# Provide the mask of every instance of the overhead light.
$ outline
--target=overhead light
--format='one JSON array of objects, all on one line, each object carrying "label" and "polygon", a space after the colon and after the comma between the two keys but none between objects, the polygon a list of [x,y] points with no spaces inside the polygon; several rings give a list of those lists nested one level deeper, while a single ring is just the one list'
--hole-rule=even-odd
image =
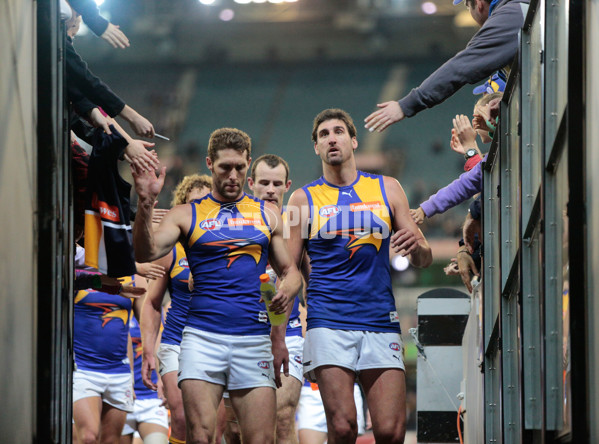
[{"label": "overhead light", "polygon": [[106,0],[95,0],[95,2],[97,6],[101,6],[104,2]]},{"label": "overhead light", "polygon": [[428,15],[435,14],[437,11],[437,7],[435,3],[428,1],[423,3],[422,2],[421,8],[424,13]]},{"label": "overhead light", "polygon": [[230,21],[234,18],[234,14],[235,15],[233,10],[226,8],[228,9],[223,9],[219,14],[219,18],[223,21]]},{"label": "overhead light", "polygon": [[247,4],[252,2],[252,0],[235,0],[236,3],[243,4]]},{"label": "overhead light", "polygon": [[215,0],[199,0],[199,2],[206,5],[210,5],[214,4]]}]

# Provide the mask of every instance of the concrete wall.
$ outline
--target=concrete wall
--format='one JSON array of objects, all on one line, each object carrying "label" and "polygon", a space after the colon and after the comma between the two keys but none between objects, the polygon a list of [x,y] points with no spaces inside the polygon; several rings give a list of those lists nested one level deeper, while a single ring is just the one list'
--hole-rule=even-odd
[{"label": "concrete wall", "polygon": [[1,0],[0,5],[0,118],[0,349],[0,398],[2,402],[2,412],[0,416],[0,441],[6,440],[22,443],[32,442],[35,425],[35,351],[36,247],[35,243],[36,179],[36,48],[36,3],[29,0]]}]

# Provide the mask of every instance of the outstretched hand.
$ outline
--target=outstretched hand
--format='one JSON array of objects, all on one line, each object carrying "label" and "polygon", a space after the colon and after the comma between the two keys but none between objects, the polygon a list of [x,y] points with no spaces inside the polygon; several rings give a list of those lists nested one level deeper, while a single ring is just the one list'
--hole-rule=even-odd
[{"label": "outstretched hand", "polygon": [[131,165],[131,172],[134,180],[136,193],[138,194],[140,200],[151,201],[155,201],[163,187],[166,174],[166,167],[161,168],[159,176],[156,176],[155,170],[147,170],[141,171],[135,168],[134,165]]},{"label": "outstretched hand", "polygon": [[471,255],[465,250],[459,250],[457,256],[457,262],[459,271],[462,281],[470,293],[472,292],[473,288],[471,282],[471,277],[470,273],[476,276],[480,276],[473,259]]},{"label": "outstretched hand", "polygon": [[464,115],[456,115],[453,121],[453,126],[456,135],[460,143],[463,148],[471,148],[476,147],[476,137],[477,133],[472,126],[468,117]]},{"label": "outstretched hand", "polygon": [[160,265],[150,262],[140,263],[136,263],[137,274],[147,279],[153,280],[158,279],[163,277],[166,271],[164,267]]},{"label": "outstretched hand", "polygon": [[400,121],[406,117],[398,101],[389,101],[379,104],[377,104],[378,110],[370,114],[365,120],[365,128],[372,132],[373,131],[383,132],[390,125]]},{"label": "outstretched hand", "polygon": [[419,225],[423,223],[426,216],[422,208],[418,206],[418,209],[410,209],[409,211],[411,216],[415,223]]},{"label": "outstretched hand", "polygon": [[102,114],[102,112],[96,107],[91,110],[89,114],[89,118],[93,126],[97,128],[100,127],[103,129],[106,134],[112,134],[109,127],[110,123],[108,118]]},{"label": "outstretched hand", "polygon": [[138,136],[143,137],[153,138],[155,133],[154,127],[150,121],[138,113],[136,111],[133,117],[129,121],[130,126],[133,130]]},{"label": "outstretched hand", "polygon": [[129,40],[125,34],[120,30],[118,25],[115,25],[110,22],[101,37],[105,40],[112,46],[115,48],[120,48],[124,49],[130,46]]},{"label": "outstretched hand", "polygon": [[125,159],[134,166],[136,170],[141,171],[150,170],[154,171],[160,166],[157,154],[154,150],[150,151],[146,148],[150,148],[155,145],[154,143],[138,140],[132,140],[125,149]]},{"label": "outstretched hand", "polygon": [[466,154],[466,150],[462,145],[457,135],[457,131],[456,130],[452,128],[451,133],[451,135],[450,146],[452,150],[459,154],[464,155]]}]

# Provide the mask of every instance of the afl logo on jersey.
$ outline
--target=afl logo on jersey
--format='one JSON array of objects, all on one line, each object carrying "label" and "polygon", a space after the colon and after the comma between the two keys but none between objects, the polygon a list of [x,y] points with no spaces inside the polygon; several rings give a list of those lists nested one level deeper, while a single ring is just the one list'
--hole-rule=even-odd
[{"label": "afl logo on jersey", "polygon": [[213,218],[211,219],[207,219],[200,222],[200,228],[204,230],[210,231],[213,230],[217,230],[221,228],[222,224],[218,219]]},{"label": "afl logo on jersey", "polygon": [[178,265],[182,268],[189,268],[188,262],[187,258],[181,258],[178,263]]},{"label": "afl logo on jersey", "polygon": [[401,348],[400,344],[396,342],[393,342],[389,344],[389,348],[395,351],[400,351],[401,349]]},{"label": "afl logo on jersey", "polygon": [[259,368],[264,369],[270,369],[270,363],[267,361],[259,361],[257,364]]},{"label": "afl logo on jersey", "polygon": [[329,205],[322,207],[319,211],[320,216],[329,218],[335,216],[339,214],[341,210],[340,209],[337,205]]}]

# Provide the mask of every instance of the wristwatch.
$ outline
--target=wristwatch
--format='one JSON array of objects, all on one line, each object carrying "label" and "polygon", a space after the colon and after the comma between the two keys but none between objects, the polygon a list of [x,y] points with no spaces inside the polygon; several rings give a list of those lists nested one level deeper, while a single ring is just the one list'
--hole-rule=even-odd
[{"label": "wristwatch", "polygon": [[471,148],[467,150],[464,157],[465,157],[466,160],[468,160],[478,154],[478,152],[476,149],[472,148]]}]

